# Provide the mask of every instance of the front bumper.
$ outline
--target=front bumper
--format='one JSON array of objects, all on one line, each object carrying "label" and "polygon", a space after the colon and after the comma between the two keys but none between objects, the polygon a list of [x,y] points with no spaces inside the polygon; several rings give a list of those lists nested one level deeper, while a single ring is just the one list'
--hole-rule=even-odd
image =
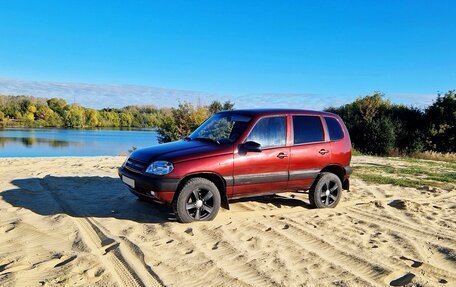
[{"label": "front bumper", "polygon": [[[175,178],[166,178],[159,176],[150,176],[137,173],[133,172],[122,166],[118,170],[119,177],[125,176],[135,181],[134,188],[124,183],[130,190],[130,191],[136,195],[140,195],[154,200],[159,202],[170,203],[173,201],[174,194],[177,189],[179,183],[179,179]],[[153,190],[154,195],[150,194]]]}]

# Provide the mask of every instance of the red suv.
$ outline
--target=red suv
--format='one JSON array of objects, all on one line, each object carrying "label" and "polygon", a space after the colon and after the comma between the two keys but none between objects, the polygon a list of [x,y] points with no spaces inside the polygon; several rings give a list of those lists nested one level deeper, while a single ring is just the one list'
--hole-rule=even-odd
[{"label": "red suv", "polygon": [[215,114],[207,120],[188,137],[181,140],[134,151],[119,169],[119,175],[130,191],[143,200],[149,200],[172,204],[177,220],[181,222],[190,222],[198,220],[212,220],[218,212],[221,205],[229,210],[229,199],[304,190],[309,190],[309,198],[312,206],[320,208],[336,207],[341,197],[342,190],[349,188],[351,144],[348,132],[340,117],[332,113],[303,110],[258,109],[219,112]]}]

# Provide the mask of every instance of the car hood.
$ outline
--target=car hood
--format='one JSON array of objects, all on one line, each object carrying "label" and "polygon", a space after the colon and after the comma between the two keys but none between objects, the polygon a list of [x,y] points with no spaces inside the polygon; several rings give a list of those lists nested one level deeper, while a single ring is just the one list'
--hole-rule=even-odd
[{"label": "car hood", "polygon": [[203,157],[215,156],[221,154],[225,154],[231,151],[232,153],[232,145],[219,144],[195,140],[181,140],[172,142],[136,150],[129,156],[134,159],[149,163],[158,160],[166,160],[175,163]]}]

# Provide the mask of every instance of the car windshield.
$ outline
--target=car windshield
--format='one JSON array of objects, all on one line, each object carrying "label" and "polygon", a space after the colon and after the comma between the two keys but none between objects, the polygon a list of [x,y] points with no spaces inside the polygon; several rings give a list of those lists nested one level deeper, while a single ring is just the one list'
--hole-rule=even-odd
[{"label": "car windshield", "polygon": [[211,117],[207,120],[190,135],[187,139],[194,140],[205,140],[212,141],[223,144],[224,143],[232,143],[236,141],[246,128],[252,117],[236,114],[221,114],[216,114]]}]

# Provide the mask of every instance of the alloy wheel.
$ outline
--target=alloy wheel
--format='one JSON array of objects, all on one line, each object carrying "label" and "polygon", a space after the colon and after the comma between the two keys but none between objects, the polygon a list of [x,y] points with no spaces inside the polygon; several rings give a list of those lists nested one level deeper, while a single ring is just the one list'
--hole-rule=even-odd
[{"label": "alloy wheel", "polygon": [[332,180],[327,180],[322,186],[321,188],[320,197],[321,202],[326,206],[331,206],[337,199],[339,195],[340,191],[338,186],[336,182]]},{"label": "alloy wheel", "polygon": [[202,220],[208,217],[212,212],[214,208],[213,194],[211,191],[202,189],[194,189],[188,197],[186,203],[186,209],[188,213],[193,219],[198,220]]}]

